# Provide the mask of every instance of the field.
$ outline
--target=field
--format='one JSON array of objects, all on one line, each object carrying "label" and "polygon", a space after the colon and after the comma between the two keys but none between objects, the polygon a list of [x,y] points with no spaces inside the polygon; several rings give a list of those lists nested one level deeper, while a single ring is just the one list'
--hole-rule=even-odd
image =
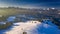
[{"label": "field", "polygon": [[[21,9],[13,8],[0,8],[0,15],[7,16],[8,15],[12,15],[23,14],[33,14],[38,12],[36,12],[32,11],[34,10],[23,9],[19,8]],[[33,12],[34,12],[35,13],[33,13]]]}]

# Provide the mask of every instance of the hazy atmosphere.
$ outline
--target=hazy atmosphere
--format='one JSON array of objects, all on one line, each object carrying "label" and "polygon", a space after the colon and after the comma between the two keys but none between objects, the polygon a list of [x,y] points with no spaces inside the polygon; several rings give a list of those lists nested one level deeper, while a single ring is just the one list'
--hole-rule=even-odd
[{"label": "hazy atmosphere", "polygon": [[18,7],[16,6],[21,7],[31,7],[29,8],[34,7],[38,7],[42,8],[46,7],[44,8],[49,7],[59,8],[60,6],[60,0],[0,0],[0,7],[2,7],[13,6]]}]

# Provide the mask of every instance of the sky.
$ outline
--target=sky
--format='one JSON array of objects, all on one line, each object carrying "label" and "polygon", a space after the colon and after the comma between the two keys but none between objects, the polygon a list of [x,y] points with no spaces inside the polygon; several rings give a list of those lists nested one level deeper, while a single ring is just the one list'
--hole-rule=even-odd
[{"label": "sky", "polygon": [[41,8],[51,7],[56,8],[60,8],[60,0],[0,0],[0,7],[6,7],[10,6],[19,7],[28,7],[26,8],[30,7],[30,8],[34,7],[38,8],[36,7]]}]

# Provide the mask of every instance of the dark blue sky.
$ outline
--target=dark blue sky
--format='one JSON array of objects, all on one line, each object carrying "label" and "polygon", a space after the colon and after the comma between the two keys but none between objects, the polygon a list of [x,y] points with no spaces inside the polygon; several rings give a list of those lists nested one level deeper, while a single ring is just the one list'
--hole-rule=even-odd
[{"label": "dark blue sky", "polygon": [[3,6],[13,6],[26,7],[41,7],[42,8],[47,7],[51,7],[60,8],[60,0],[0,0],[0,7]]}]

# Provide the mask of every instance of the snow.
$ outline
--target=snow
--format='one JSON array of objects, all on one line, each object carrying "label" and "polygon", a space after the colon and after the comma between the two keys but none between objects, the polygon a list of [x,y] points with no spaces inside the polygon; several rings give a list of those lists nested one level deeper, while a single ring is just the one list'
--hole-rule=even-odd
[{"label": "snow", "polygon": [[27,34],[60,34],[60,31],[57,27],[57,26],[50,22],[47,23],[49,24],[38,22],[40,21],[28,21],[26,22],[22,22],[14,23],[12,26],[14,27],[10,30],[3,33],[8,34],[22,34],[23,32],[27,32]]},{"label": "snow", "polygon": [[[12,30],[6,32],[6,34],[21,34],[25,31],[29,34],[33,34],[34,30],[35,30],[37,25],[42,23],[38,22],[40,23],[32,23],[28,22],[24,23],[22,22],[18,22],[20,23],[14,23],[14,25],[18,25],[19,26],[14,26],[14,28],[12,28]],[[36,34],[36,33],[35,32],[35,34]]]},{"label": "snow", "polygon": [[11,16],[7,18],[7,21],[15,21],[13,20],[17,17],[13,16]]},{"label": "snow", "polygon": [[0,22],[0,25],[2,25],[6,24],[6,22]]}]

